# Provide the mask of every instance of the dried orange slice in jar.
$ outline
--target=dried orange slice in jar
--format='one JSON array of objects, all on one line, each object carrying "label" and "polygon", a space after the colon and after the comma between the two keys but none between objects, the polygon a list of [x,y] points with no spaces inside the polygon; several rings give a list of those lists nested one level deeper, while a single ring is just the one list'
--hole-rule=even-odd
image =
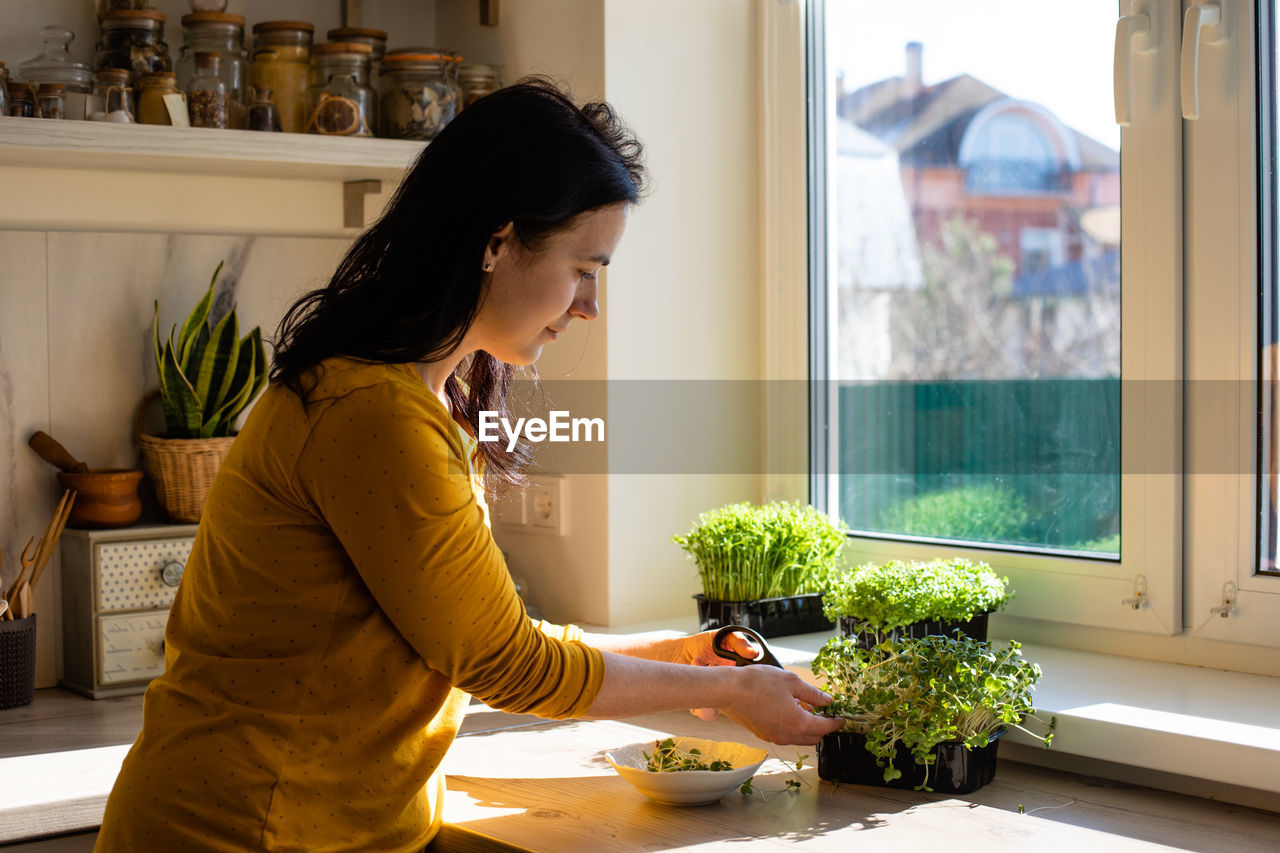
[{"label": "dried orange slice in jar", "polygon": [[327,135],[352,135],[359,132],[363,123],[360,106],[354,101],[346,98],[325,93],[318,104],[312,117],[311,123],[317,133]]}]

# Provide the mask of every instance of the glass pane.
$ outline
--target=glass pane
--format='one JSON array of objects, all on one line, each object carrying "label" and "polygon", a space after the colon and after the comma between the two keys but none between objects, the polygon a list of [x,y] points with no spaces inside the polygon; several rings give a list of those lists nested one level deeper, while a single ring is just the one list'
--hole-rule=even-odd
[{"label": "glass pane", "polygon": [[838,429],[834,451],[841,514],[853,529],[871,535],[953,540],[1118,559],[1120,488],[1120,140],[1112,103],[1111,74],[1117,5],[1115,0],[1080,0],[1066,6],[1001,0],[976,7],[947,0],[907,0],[888,4],[851,0],[828,0],[828,64],[836,105],[828,170],[835,266],[828,302],[834,312],[828,374],[837,385]]},{"label": "glass pane", "polygon": [[1260,296],[1259,411],[1261,418],[1259,433],[1262,437],[1259,488],[1259,571],[1277,573],[1277,402],[1277,354],[1278,346],[1276,249],[1280,242],[1276,216],[1277,184],[1277,140],[1280,136],[1280,129],[1277,125],[1276,93],[1277,40],[1275,34],[1276,4],[1274,0],[1260,6],[1258,43],[1260,91],[1258,101],[1260,109],[1259,218],[1261,238],[1259,242]]}]

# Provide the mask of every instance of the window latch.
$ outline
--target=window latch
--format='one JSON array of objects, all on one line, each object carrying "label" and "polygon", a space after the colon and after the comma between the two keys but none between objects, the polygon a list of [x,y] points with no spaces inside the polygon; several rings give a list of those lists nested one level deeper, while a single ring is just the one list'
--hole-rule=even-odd
[{"label": "window latch", "polygon": [[1157,47],[1155,33],[1153,29],[1152,14],[1156,13],[1155,4],[1133,0],[1131,11],[1119,18],[1117,22],[1113,63],[1113,88],[1116,122],[1121,127],[1129,127],[1131,120],[1131,92],[1133,88],[1133,54],[1151,52]]},{"label": "window latch", "polygon": [[1122,599],[1121,604],[1135,610],[1141,609],[1145,604],[1147,599],[1146,592],[1146,580],[1144,575],[1138,574],[1134,579],[1134,594],[1131,598]]},{"label": "window latch", "polygon": [[1228,581],[1224,584],[1223,591],[1223,604],[1210,608],[1211,614],[1216,614],[1223,618],[1228,618],[1235,608],[1235,604],[1237,589],[1233,582]]}]

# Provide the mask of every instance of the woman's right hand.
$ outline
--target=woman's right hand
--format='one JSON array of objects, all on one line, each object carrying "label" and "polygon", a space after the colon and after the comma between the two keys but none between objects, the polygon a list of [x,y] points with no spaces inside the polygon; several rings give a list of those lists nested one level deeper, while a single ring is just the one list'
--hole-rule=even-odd
[{"label": "woman's right hand", "polygon": [[808,707],[822,707],[830,703],[831,697],[793,672],[770,666],[747,666],[722,671],[736,682],[727,702],[718,707],[721,713],[748,729],[758,738],[782,745],[814,745],[826,734],[837,731],[843,726],[843,720],[813,713]]}]

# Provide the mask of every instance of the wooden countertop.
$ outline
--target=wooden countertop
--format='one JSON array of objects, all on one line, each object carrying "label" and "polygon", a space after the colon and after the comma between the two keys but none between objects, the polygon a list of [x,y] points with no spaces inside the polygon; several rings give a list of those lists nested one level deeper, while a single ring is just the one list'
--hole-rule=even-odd
[{"label": "wooden countertop", "polygon": [[[741,851],[747,841],[753,850],[782,849],[820,851],[933,849],[941,843],[948,851],[1033,850],[1196,850],[1271,851],[1280,848],[1280,815],[1001,760],[994,782],[970,795],[958,796],[823,782],[811,765],[799,772],[805,785],[798,793],[784,790],[791,771],[777,759],[794,760],[798,748],[763,744],[729,721],[701,721],[683,711],[616,721],[543,722],[491,731],[478,730],[457,739],[447,758],[446,821],[516,847],[558,853],[656,850]],[[761,793],[747,798],[736,793],[711,806],[673,807],[651,802],[615,773],[602,755],[614,747],[669,735],[684,735],[763,746],[774,752],[754,779]],[[807,764],[816,761],[815,749],[800,748],[811,756]]]},{"label": "wooden countertop", "polygon": [[[1280,849],[1280,815],[1001,760],[994,783],[963,797],[821,782],[811,765],[799,773],[805,785],[798,793],[784,790],[790,771],[777,759],[794,760],[797,748],[763,745],[730,721],[701,721],[682,711],[616,721],[547,721],[473,705],[446,762],[445,820],[463,830],[442,836],[440,850],[496,850],[485,838],[519,849],[557,853],[657,850],[740,851],[745,841],[754,849],[847,850],[869,845],[875,850],[930,849],[944,839],[948,851],[1029,850],[1231,850],[1235,853]],[[141,723],[141,697],[93,701],[59,690],[41,690],[32,706],[0,712],[0,842],[96,827],[120,761]],[[755,779],[759,794],[746,798],[735,794],[707,807],[670,807],[651,802],[618,776],[602,757],[607,749],[666,735],[686,735],[766,746],[774,751]]]}]

